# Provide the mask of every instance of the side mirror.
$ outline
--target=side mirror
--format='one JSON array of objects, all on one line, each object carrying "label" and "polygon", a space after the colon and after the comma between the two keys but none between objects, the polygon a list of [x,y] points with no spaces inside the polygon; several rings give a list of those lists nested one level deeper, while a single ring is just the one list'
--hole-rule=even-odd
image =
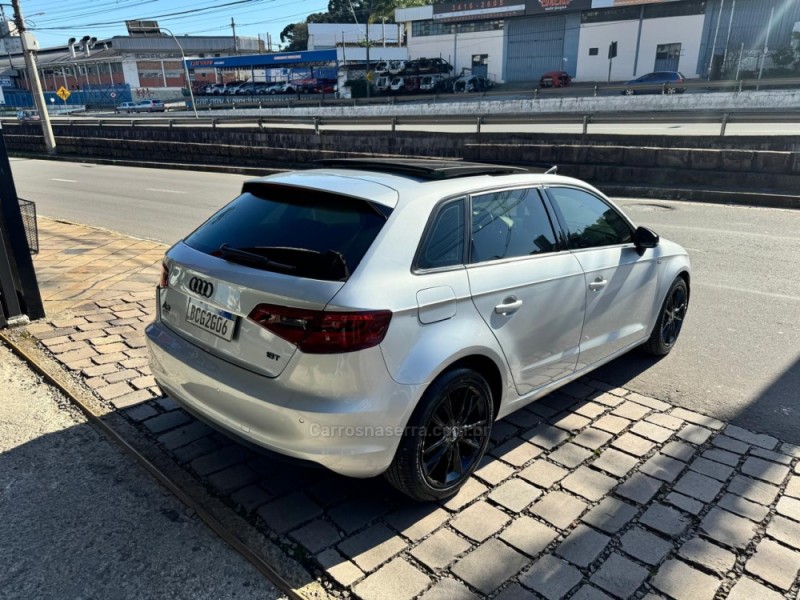
[{"label": "side mirror", "polygon": [[633,237],[633,241],[636,247],[641,254],[646,248],[655,248],[659,243],[660,239],[658,234],[647,228],[640,226],[635,230]]}]

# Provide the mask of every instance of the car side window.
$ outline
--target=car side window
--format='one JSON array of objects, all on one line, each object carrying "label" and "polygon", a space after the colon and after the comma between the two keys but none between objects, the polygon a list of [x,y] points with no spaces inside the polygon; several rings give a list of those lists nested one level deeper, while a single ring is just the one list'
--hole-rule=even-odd
[{"label": "car side window", "polygon": [[536,188],[505,191],[473,196],[472,201],[471,263],[515,257],[526,256],[555,251],[557,247],[556,236],[539,192]]},{"label": "car side window", "polygon": [[446,204],[438,210],[422,244],[417,260],[417,267],[421,269],[428,269],[462,265],[464,256],[465,206],[464,199],[462,198]]},{"label": "car side window", "polygon": [[552,187],[548,190],[567,230],[568,242],[571,248],[589,248],[632,243],[632,230],[626,221],[610,206],[598,197],[585,191],[573,188],[557,187]]}]

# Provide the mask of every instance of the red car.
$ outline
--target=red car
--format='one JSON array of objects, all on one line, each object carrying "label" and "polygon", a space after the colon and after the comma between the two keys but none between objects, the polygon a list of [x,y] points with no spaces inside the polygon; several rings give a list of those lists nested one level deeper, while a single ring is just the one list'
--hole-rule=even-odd
[{"label": "red car", "polygon": [[571,78],[567,72],[563,71],[551,71],[543,74],[540,79],[539,86],[544,88],[557,87],[564,87],[570,84]]}]

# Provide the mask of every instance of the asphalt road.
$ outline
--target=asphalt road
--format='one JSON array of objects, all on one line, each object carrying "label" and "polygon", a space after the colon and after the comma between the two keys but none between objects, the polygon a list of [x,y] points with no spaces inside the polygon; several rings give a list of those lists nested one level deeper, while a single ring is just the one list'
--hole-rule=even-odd
[{"label": "asphalt road", "polygon": [[[683,244],[689,250],[694,269],[690,311],[680,341],[672,354],[657,363],[634,352],[597,371],[598,378],[759,431],[771,433],[800,445],[800,268],[800,211],[642,200],[619,201],[636,223],[649,226],[665,237]],[[205,219],[213,210],[235,196],[245,177],[206,173],[86,165],[15,159],[12,164],[20,196],[36,201],[41,215],[100,226],[132,235],[173,243]]]}]

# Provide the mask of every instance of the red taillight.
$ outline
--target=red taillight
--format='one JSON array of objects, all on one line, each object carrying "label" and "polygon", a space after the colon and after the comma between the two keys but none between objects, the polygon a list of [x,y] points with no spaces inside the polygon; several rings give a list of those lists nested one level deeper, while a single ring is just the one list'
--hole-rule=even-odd
[{"label": "red taillight", "polygon": [[248,318],[285,340],[295,345],[304,353],[324,354],[350,352],[376,346],[383,340],[392,317],[392,312],[387,310],[348,312],[320,311],[261,304],[252,310]]},{"label": "red taillight", "polygon": [[167,266],[166,261],[162,261],[161,269],[161,273],[158,285],[159,288],[164,288],[168,287],[169,270]]}]

